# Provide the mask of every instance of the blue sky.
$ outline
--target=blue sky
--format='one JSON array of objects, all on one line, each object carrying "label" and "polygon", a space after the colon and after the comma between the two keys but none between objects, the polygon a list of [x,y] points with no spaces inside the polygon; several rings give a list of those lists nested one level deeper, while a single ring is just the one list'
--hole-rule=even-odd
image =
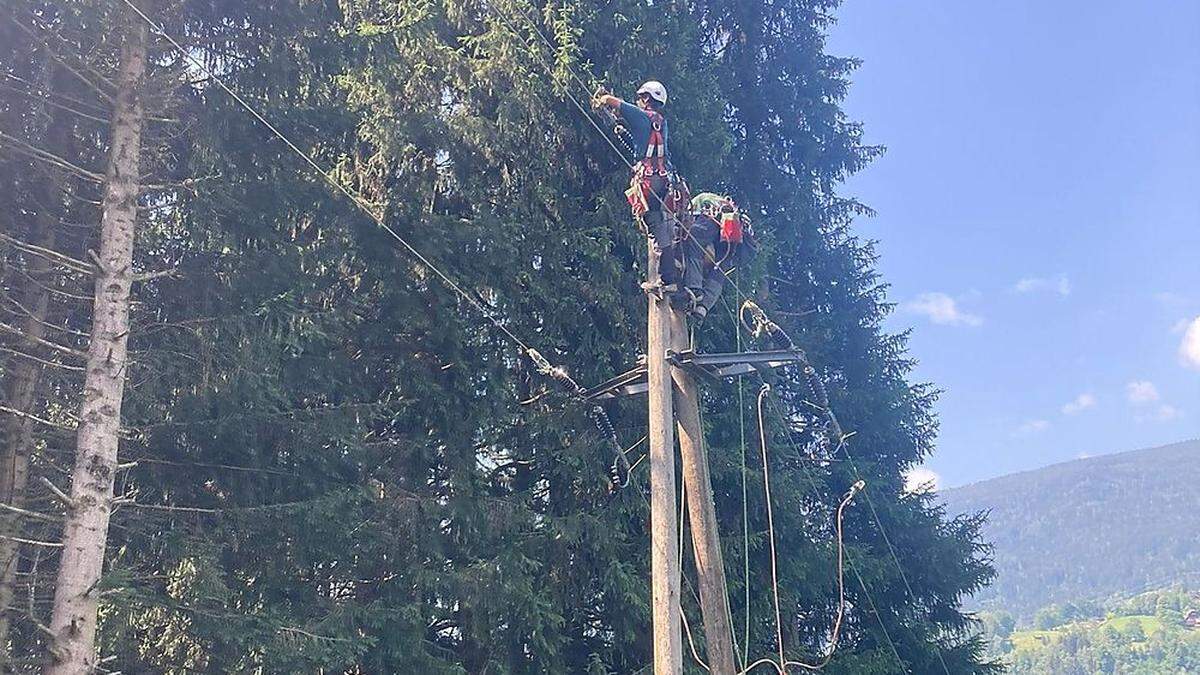
[{"label": "blue sky", "polygon": [[887,325],[891,330],[914,329],[910,351],[920,362],[915,377],[942,386],[940,449],[926,464],[946,487],[1089,455],[1141,448],[1200,436],[1200,1],[1176,0],[1137,3],[1090,0],[980,2],[848,0],[828,41],[831,53],[862,58],[845,109],[865,125],[867,142],[887,145],[887,153],[843,188],[878,211],[876,218],[859,220],[858,232],[879,241],[880,269],[899,308]]}]

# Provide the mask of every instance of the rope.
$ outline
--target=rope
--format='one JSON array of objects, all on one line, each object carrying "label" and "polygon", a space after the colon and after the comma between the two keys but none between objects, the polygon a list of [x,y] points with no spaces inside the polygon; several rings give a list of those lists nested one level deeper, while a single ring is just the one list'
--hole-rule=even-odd
[{"label": "rope", "polygon": [[759,392],[757,402],[757,408],[763,471],[764,490],[768,524],[773,598],[776,626],[776,632],[779,661],[781,672],[785,667],[785,663],[782,633],[782,627],[778,586],[777,563],[773,518],[773,512],[767,456],[767,447],[765,435],[765,427],[763,419],[763,400],[770,390],[770,384],[764,383]]},{"label": "rope", "polygon": [[[885,640],[902,671],[908,673],[909,671],[888,631],[886,626],[869,590],[857,568],[852,558],[847,558],[847,563],[857,579],[869,606],[877,621]],[[820,501],[821,497],[821,491],[816,479],[808,465],[802,461],[801,465],[804,469],[806,478],[808,479],[812,494],[815,500]],[[789,433],[783,436],[796,454],[803,454]],[[775,405],[775,411],[780,421],[786,425],[788,419],[784,412],[779,406]],[[773,400],[767,399],[773,403]]]},{"label": "rope", "polygon": [[[862,475],[848,450],[846,441],[854,434],[845,434],[830,404],[824,384],[814,368],[805,355],[801,352],[802,371],[810,393],[817,402],[809,404],[823,412],[827,420],[828,430],[837,440],[837,444],[829,454],[834,456],[840,449],[850,463],[856,477],[861,483]],[[790,336],[777,324],[769,319],[761,308],[752,301],[748,300],[743,303],[738,316],[739,322],[751,329],[755,336],[766,333],[784,342],[789,349],[797,349]],[[872,500],[867,492],[866,500],[876,525],[909,596],[910,600],[916,603],[916,596],[897,556]],[[934,643],[934,650],[945,674],[949,675],[949,670],[939,647]],[[750,314],[754,323],[753,329],[745,321],[745,313]],[[827,433],[824,443],[828,449],[829,439]]]},{"label": "rope", "polygon": [[765,499],[768,521],[769,540],[771,559],[772,588],[776,625],[777,646],[779,659],[778,663],[766,658],[758,660],[741,672],[745,673],[757,666],[768,663],[774,666],[780,675],[786,675],[788,667],[792,666],[815,671],[823,669],[832,659],[838,644],[846,607],[844,583],[845,558],[843,528],[845,509],[866,484],[860,479],[843,495],[836,511],[835,524],[837,548],[837,576],[838,598],[837,613],[831,629],[831,637],[827,653],[815,664],[809,664],[798,661],[788,661],[785,656],[783,640],[777,569],[777,559],[773,518],[773,510],[770,487],[768,455],[764,416],[764,401],[771,388],[769,384],[763,383],[757,398],[757,411],[763,472]]},{"label": "rope", "polygon": [[[523,340],[494,315],[493,310],[486,306],[465,290],[388,224],[361,196],[336,180],[314,160],[229,86],[196,56],[186,49],[130,0],[120,0],[148,25],[154,34],[166,40],[183,57],[202,72],[316,172],[336,191],[346,196],[377,225],[399,243],[415,258],[476,310],[497,329],[511,340],[535,365],[538,373],[567,384],[573,394],[582,395],[584,389],[568,375],[565,369],[553,365],[538,351]],[[630,465],[606,412],[597,404],[590,409],[589,416],[608,440],[614,451],[614,459],[611,469],[613,486],[627,487]]]},{"label": "rope", "polygon": [[[743,474],[743,522],[744,538],[747,555],[745,559],[746,597],[746,656],[743,661],[748,660],[749,646],[749,561],[748,552],[749,544],[746,483],[746,465],[745,460],[746,450],[744,420],[744,407],[741,403],[741,379],[739,375],[739,405],[741,425],[742,460]],[[847,557],[845,561],[850,568],[857,580],[869,607],[893,656],[903,672],[909,671],[889,633],[871,593],[852,559]],[[735,326],[739,353],[741,349],[741,328],[744,327],[757,335],[755,328],[745,323],[744,314],[747,309],[745,304],[738,313],[722,298],[726,310]],[[822,493],[811,470],[805,462],[801,462],[815,502],[821,501]],[[791,435],[785,435],[785,439],[797,455],[803,455]],[[774,661],[759,659],[739,675],[743,674],[752,668],[767,662],[778,670],[778,666]],[[782,423],[786,426],[788,418],[776,404],[775,411]],[[842,448],[846,440],[857,432],[851,432],[843,437],[837,448]],[[786,333],[782,333],[786,343],[795,348]],[[765,318],[765,312],[759,314]],[[773,404],[773,399],[766,399]],[[810,403],[815,408],[824,410]]]},{"label": "rope", "polygon": [[[855,433],[845,434],[831,407],[824,384],[807,358],[802,356],[801,363],[806,382],[811,394],[817,401],[809,404],[823,411],[826,417],[830,431],[837,440],[837,444],[829,454],[834,456],[840,450],[851,466],[856,479],[862,482],[862,475],[848,448],[847,440]],[[785,342],[790,349],[794,349],[795,345],[788,334],[777,324],[770,320],[758,305],[747,299],[739,313],[739,320],[745,325],[744,316],[746,312],[750,313],[754,322],[754,332],[756,336],[762,333],[770,334]],[[916,603],[916,596],[870,495],[866,493],[866,499],[870,512],[911,601]],[[950,671],[939,646],[933,642],[935,652],[944,672],[949,675]],[[829,440],[828,435],[825,440],[827,446]]]},{"label": "rope", "polygon": [[[788,334],[777,324],[770,320],[758,305],[748,300],[741,307],[736,315],[731,308],[727,306],[731,319],[739,326],[751,331],[757,337],[764,331],[779,337],[790,349],[795,349],[795,345]],[[859,583],[871,611],[875,616],[883,636],[902,671],[908,672],[908,668],[901,657],[867,586],[851,558],[847,562]],[[825,407],[809,404],[816,408],[831,415],[833,427],[841,437],[837,448],[843,448],[846,440],[856,432],[842,435],[840,425],[832,414],[832,409],[826,396],[821,399],[825,401]],[[821,501],[821,491],[812,472],[807,463],[801,462],[815,500]],[[790,434],[784,437],[797,455],[803,455]],[[804,370],[807,378],[815,378],[815,371],[805,356],[803,363],[810,367]],[[749,310],[752,314],[756,323],[753,327],[745,322],[745,315]],[[776,413],[786,426],[788,418],[776,404]],[[856,470],[856,485],[864,483]],[[821,382],[818,397],[826,391]],[[841,546],[841,533],[839,528],[839,554],[843,550]],[[839,583],[840,593],[844,587]],[[810,390],[814,389],[810,381],[809,386]],[[877,523],[882,529],[882,525],[877,519]],[[866,493],[870,505],[870,496]],[[762,661],[755,664],[761,665]]]},{"label": "rope", "polygon": [[[630,170],[634,170],[634,166],[597,123],[591,113],[569,91],[563,90],[568,98],[595,129]],[[729,271],[721,270],[717,260],[701,243],[689,229],[684,229],[686,236],[696,243],[707,259],[723,274],[733,287],[739,299],[746,296]],[[542,41],[552,53],[556,51],[555,46],[526,12],[518,10],[525,22]],[[495,14],[514,37],[525,43],[524,39],[496,5],[488,5],[494,10]],[[568,73],[585,93],[589,88],[568,62],[566,66]],[[553,78],[554,72],[539,50],[533,50],[541,66]],[[666,203],[658,194],[651,192],[652,197],[666,210]]]}]

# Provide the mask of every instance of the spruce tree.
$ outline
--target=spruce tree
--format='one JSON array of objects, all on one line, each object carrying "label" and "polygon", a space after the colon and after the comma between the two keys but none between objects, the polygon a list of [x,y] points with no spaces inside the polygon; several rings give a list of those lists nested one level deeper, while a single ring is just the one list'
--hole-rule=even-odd
[{"label": "spruce tree", "polygon": [[[799,371],[778,372],[766,416],[786,652],[799,661],[820,656],[836,609],[832,508],[860,475],[869,485],[847,515],[849,613],[830,673],[986,672],[958,601],[990,577],[974,520],[948,521],[926,497],[903,494],[901,473],[933,449],[933,389],[908,383],[904,338],[881,332],[888,307],[870,244],[854,237],[850,220],[864,208],[835,194],[839,182],[876,155],[838,107],[855,62],[826,55],[822,38],[834,6],[827,2],[749,3],[494,3],[270,0],[262,3],[182,2],[155,13],[163,28],[325,171],[322,176],[160,37],[153,42],[152,70],[187,83],[173,112],[178,131],[161,144],[165,178],[177,186],[146,209],[139,265],[179,272],[151,283],[133,309],[132,364],[122,468],[101,595],[100,653],[107,667],[128,672],[637,672],[649,662],[645,469],[635,471],[630,487],[610,495],[606,473],[613,453],[579,402],[537,372],[506,335],[377,224],[375,217],[412,244],[510,331],[587,385],[629,368],[644,347],[643,241],[621,197],[628,170],[579,105],[600,81],[622,94],[653,76],[669,85],[673,160],[695,188],[726,191],[751,210],[764,249],[697,334],[702,349],[733,352],[740,345],[733,314],[745,294],[757,297],[811,356],[828,385],[833,406],[852,438],[832,456],[824,455]],[[739,646],[752,660],[775,653],[775,625],[754,403],[757,379],[706,389],[707,437]],[[634,446],[646,427],[641,400],[609,405],[622,445]],[[686,583],[685,607],[695,632],[701,623]],[[362,197],[358,206],[330,187],[329,180]]]}]

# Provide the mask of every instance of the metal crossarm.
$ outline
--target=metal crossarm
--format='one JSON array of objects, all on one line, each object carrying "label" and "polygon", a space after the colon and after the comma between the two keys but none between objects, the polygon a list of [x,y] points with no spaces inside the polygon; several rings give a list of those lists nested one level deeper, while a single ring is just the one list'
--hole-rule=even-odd
[{"label": "metal crossarm", "polygon": [[668,353],[668,360],[671,364],[710,379],[724,379],[746,374],[774,369],[787,364],[805,360],[805,353],[799,349],[753,352],[722,353],[714,354],[701,354],[691,351]]},{"label": "metal crossarm", "polygon": [[[668,362],[697,376],[714,381],[776,368],[791,363],[803,361],[806,357],[801,349],[744,352],[709,354],[700,354],[690,350],[682,352],[667,351]],[[585,392],[584,396],[589,400],[605,400],[647,393],[647,369],[644,362],[636,367],[598,385]]]},{"label": "metal crossarm", "polygon": [[646,393],[648,388],[647,380],[648,368],[643,362],[634,368],[604,382],[588,390],[584,394],[587,400],[602,400]]}]

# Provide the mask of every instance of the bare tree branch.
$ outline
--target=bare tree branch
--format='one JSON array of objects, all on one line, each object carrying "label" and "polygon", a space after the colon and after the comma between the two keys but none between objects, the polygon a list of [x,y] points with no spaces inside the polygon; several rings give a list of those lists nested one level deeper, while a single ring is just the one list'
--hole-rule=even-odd
[{"label": "bare tree branch", "polygon": [[[34,361],[48,367],[57,368],[70,371],[79,372],[85,371],[85,367],[74,366],[53,361],[46,360],[25,352],[8,347],[0,346],[0,351],[6,352],[16,356]],[[4,406],[0,406],[0,411],[5,411]]]},{"label": "bare tree branch", "polygon": [[0,132],[0,140],[5,140],[16,150],[29,157],[52,164],[57,167],[75,174],[80,177],[101,184],[104,180],[103,175],[80,167],[69,161],[45,150],[38,148],[10,135]]},{"label": "bare tree branch", "polygon": [[61,543],[27,539],[19,537],[0,534],[0,538],[1,538],[25,544],[48,547],[60,548],[64,545]]},{"label": "bare tree branch", "polygon": [[15,237],[0,232],[0,239],[8,242],[20,250],[70,268],[74,271],[90,275],[95,273],[95,269],[88,263],[74,258],[53,250],[27,243]]},{"label": "bare tree branch", "polygon": [[52,341],[30,335],[19,329],[2,322],[0,322],[0,331],[7,332],[21,337],[28,342],[46,347],[52,350],[79,358],[86,358],[86,353],[80,350],[60,345]]},{"label": "bare tree branch", "polygon": [[6,413],[32,420],[39,423],[54,428],[74,432],[76,429],[72,426],[68,426],[44,419],[35,415],[11,408],[5,405],[0,404],[0,413]]},{"label": "bare tree branch", "polygon": [[6,510],[24,516],[35,519],[49,522],[60,523],[63,519],[60,517],[56,517],[32,511],[27,510],[14,506],[8,504],[0,503],[0,509]]},{"label": "bare tree branch", "polygon": [[69,508],[74,508],[75,502],[64,492],[45,476],[40,477],[40,479],[55,495],[61,501]]}]

